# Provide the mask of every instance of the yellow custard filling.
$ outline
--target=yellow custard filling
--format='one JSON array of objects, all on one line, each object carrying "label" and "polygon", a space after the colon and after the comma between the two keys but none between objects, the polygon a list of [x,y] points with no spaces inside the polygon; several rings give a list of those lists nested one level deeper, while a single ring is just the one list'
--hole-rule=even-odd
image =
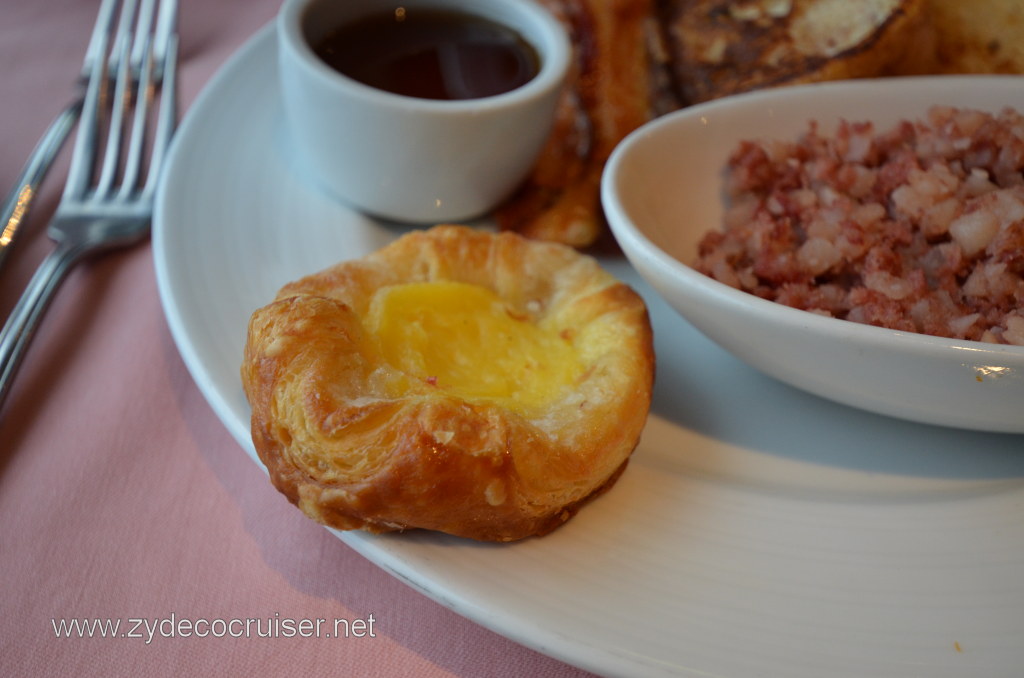
[{"label": "yellow custard filling", "polygon": [[580,356],[569,340],[556,329],[514,312],[495,293],[484,287],[460,282],[438,281],[395,285],[380,289],[372,300],[366,322],[367,330],[376,340],[383,357],[391,366],[412,377],[467,400],[491,400],[520,412],[555,401],[583,372]]}]

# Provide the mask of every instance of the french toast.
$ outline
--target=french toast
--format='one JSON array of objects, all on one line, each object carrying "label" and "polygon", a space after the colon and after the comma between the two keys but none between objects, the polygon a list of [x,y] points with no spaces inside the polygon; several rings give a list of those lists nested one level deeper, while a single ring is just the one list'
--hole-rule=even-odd
[{"label": "french toast", "polygon": [[931,67],[934,51],[931,37],[924,0],[705,0],[673,0],[663,6],[663,20],[673,71],[682,101],[691,104],[767,86],[926,71]]},{"label": "french toast", "polygon": [[1024,73],[1024,3],[1017,0],[792,0],[541,0],[565,25],[575,46],[575,64],[564,89],[554,130],[533,171],[521,187],[494,215],[501,229],[586,249],[608,236],[599,200],[600,175],[613,147],[637,126],[676,108],[764,87],[851,78],[934,73]]},{"label": "french toast", "polygon": [[929,17],[936,34],[937,72],[946,73],[1024,73],[1024,3],[1019,0],[975,0],[968,2],[961,0],[928,0]]},{"label": "french toast", "polygon": [[515,195],[494,213],[501,229],[515,231],[534,239],[554,241],[580,248],[592,245],[605,230],[599,202],[599,183],[604,164],[616,144],[636,127],[659,115],[679,107],[668,77],[665,51],[659,46],[660,32],[656,22],[655,0],[542,0],[547,7],[565,24],[575,48],[574,63],[567,79],[552,134],[533,171]]}]

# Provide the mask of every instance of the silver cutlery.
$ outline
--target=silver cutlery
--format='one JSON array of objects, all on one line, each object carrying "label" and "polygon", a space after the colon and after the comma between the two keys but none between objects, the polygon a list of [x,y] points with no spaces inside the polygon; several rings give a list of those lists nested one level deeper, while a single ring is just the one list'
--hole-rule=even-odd
[{"label": "silver cutlery", "polygon": [[111,12],[105,22],[109,29],[99,34],[81,107],[81,118],[64,191],[46,232],[56,245],[40,265],[0,332],[0,408],[41,318],[68,271],[86,256],[138,242],[148,237],[159,171],[176,125],[177,0],[124,0],[115,29],[113,18],[116,2],[104,0],[99,23],[104,23],[105,12]]},{"label": "silver cutlery", "polygon": [[[111,32],[117,0],[103,0],[100,7],[76,84],[77,93],[73,99],[53,120],[31,153],[9,193],[0,207],[0,267],[1,269],[16,239],[23,230],[22,226],[41,184],[79,118],[89,77],[94,65],[102,56],[101,52],[102,40]],[[110,59],[107,66],[113,72],[117,70],[116,59]]]}]

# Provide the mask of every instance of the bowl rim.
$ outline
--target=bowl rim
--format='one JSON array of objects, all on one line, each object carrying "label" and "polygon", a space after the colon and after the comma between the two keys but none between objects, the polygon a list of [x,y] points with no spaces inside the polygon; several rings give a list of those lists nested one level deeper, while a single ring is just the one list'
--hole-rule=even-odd
[{"label": "bowl rim", "polygon": [[[626,255],[637,268],[635,259],[640,256],[654,264],[661,272],[674,276],[691,288],[733,307],[742,307],[764,321],[779,326],[792,326],[824,336],[846,340],[855,340],[870,347],[883,346],[889,349],[931,353],[968,352],[977,356],[998,356],[1001,361],[1024,365],[1024,346],[959,339],[893,329],[822,315],[769,300],[730,286],[700,272],[663,249],[653,241],[627,210],[621,195],[622,166],[636,154],[641,143],[651,138],[673,133],[676,128],[683,125],[706,124],[702,120],[721,111],[732,111],[783,99],[805,97],[810,93],[827,97],[830,93],[939,84],[981,86],[995,82],[1024,89],[1024,75],[931,75],[865,79],[795,85],[734,95],[680,109],[650,121],[633,131],[617,144],[606,163],[601,180],[601,199],[611,231]],[[806,121],[815,117],[809,112]]]},{"label": "bowl rim", "polygon": [[[539,98],[562,85],[570,68],[572,49],[566,29],[548,9],[533,0],[489,0],[467,4],[457,0],[407,0],[405,5],[414,8],[453,10],[473,16],[491,20],[517,31],[537,52],[541,62],[538,71],[530,80],[511,90],[497,94],[469,99],[444,100],[413,97],[389,92],[363,83],[339,72],[319,58],[305,35],[304,24],[306,15],[314,5],[324,4],[330,0],[284,0],[274,20],[279,42],[280,58],[290,61],[308,77],[315,79],[318,86],[332,92],[341,91],[350,96],[423,114],[446,115],[479,114]],[[360,16],[387,9],[386,4],[360,11]],[[519,26],[529,24],[535,31],[525,35]]]}]

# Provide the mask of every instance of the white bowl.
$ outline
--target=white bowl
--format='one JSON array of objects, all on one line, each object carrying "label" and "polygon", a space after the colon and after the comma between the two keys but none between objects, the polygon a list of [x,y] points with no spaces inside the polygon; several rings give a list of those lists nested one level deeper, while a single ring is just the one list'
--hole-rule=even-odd
[{"label": "white bowl", "polygon": [[938,76],[930,77],[851,81],[767,90],[692,107],[650,122],[622,141],[607,163],[602,185],[602,201],[613,233],[635,269],[666,301],[704,334],[755,368],[806,391],[859,408],[923,423],[999,432],[1024,432],[1024,347],[954,340],[885,329],[817,315],[761,299],[711,279],[686,265],[695,259],[697,243],[706,231],[721,227],[723,177],[728,155],[742,138],[795,138],[815,118],[830,133],[839,119],[873,121],[883,130],[901,119],[921,118],[933,103],[993,110],[1008,106],[1024,109],[1024,78],[1011,76]]},{"label": "white bowl", "polygon": [[[284,0],[277,20],[281,90],[291,140],[317,183],[344,202],[370,214],[392,220],[428,224],[467,220],[482,215],[508,196],[530,170],[547,139],[554,120],[558,97],[571,60],[571,46],[565,28],[548,10],[533,0],[407,0],[391,4],[377,0]],[[464,12],[513,29],[536,50],[540,60],[539,73],[526,84],[502,94],[466,100],[437,100],[402,96],[367,86],[334,70],[315,54],[312,45],[336,28],[380,12],[392,10],[398,5],[411,12],[423,9]]]}]

